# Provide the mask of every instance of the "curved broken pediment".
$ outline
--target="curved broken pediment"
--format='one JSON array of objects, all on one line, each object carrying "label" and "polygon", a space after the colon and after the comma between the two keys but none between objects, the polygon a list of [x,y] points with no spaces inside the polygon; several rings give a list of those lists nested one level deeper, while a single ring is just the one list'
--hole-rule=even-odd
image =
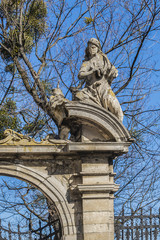
[{"label": "curved broken pediment", "polygon": [[[65,117],[63,120],[62,124],[70,130],[71,134],[71,141],[78,142],[130,142],[132,141],[131,137],[129,133],[120,120],[114,115],[110,112],[101,107],[96,104],[91,103],[81,102],[72,101],[65,104]],[[0,140],[0,145],[17,145],[21,146],[36,145],[40,146],[45,145],[66,145],[69,140],[64,140],[51,138],[49,135],[44,139],[38,142],[31,138],[27,136],[25,136],[10,129],[7,129],[4,133],[5,138],[2,140]]]},{"label": "curved broken pediment", "polygon": [[110,112],[101,107],[100,107],[96,104],[83,102],[79,102],[73,101],[66,104],[65,103],[65,107],[68,113],[67,115],[68,123],[70,122],[71,130],[76,127],[74,125],[78,125],[79,129],[79,133],[77,133],[77,140],[79,135],[81,135],[81,139],[78,140],[81,141],[91,141],[96,142],[101,141],[124,142],[131,141],[131,137],[129,133],[120,120],[114,115]]}]

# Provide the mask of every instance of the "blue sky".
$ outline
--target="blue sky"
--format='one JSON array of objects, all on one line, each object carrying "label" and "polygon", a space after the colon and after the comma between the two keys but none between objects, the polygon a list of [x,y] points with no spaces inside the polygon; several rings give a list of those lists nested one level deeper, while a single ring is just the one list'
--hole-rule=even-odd
[{"label": "blue sky", "polygon": [[[127,27],[132,16],[127,10],[127,4],[132,8],[138,9],[140,1],[137,0],[132,2],[126,1],[112,1],[112,4],[100,15],[104,18],[98,18],[95,23],[97,31],[95,32],[92,24],[88,25],[86,31],[79,34],[74,37],[65,39],[60,41],[52,48],[50,52],[55,62],[54,62],[61,75],[63,81],[60,82],[60,86],[64,94],[68,91],[63,82],[69,87],[72,80],[74,79],[77,85],[77,76],[79,69],[84,57],[84,53],[88,40],[92,37],[98,37],[102,44],[105,39],[105,35],[109,26],[109,22],[111,18],[111,9],[113,12],[113,26],[108,33],[107,40],[103,47],[103,52],[108,52],[117,42],[122,33]],[[149,35],[149,38],[143,47],[142,53],[137,60],[137,66],[140,60],[143,67],[151,68],[155,67],[158,71],[145,72],[144,74],[140,75],[141,69],[134,78],[132,82],[128,85],[126,90],[118,94],[118,98],[121,103],[127,101],[136,99],[137,95],[136,94],[147,95],[140,105],[133,104],[129,106],[127,105],[122,105],[123,110],[126,111],[126,115],[132,114],[132,110],[135,109],[133,113],[143,110],[159,108],[160,88],[160,59],[159,61],[160,50],[159,29]],[[132,44],[128,44],[108,53],[108,56],[111,62],[119,69],[119,77],[113,81],[113,86],[115,90],[122,86],[129,76],[129,64],[131,64],[136,52],[139,41],[136,41]],[[17,89],[16,93],[8,95],[14,100],[17,101],[17,112],[20,110],[27,110],[31,116],[36,116],[37,112],[37,107],[32,98],[25,90],[24,86],[17,73],[14,83],[15,88]],[[124,124],[129,130],[133,129],[142,132],[144,128],[142,124],[146,126],[153,120],[158,118],[159,112],[155,113],[151,112],[140,116],[134,121],[132,117],[126,116],[124,120]],[[54,88],[60,78],[56,71],[52,61],[48,61],[44,71],[41,76],[41,80],[45,80],[49,84],[49,88]],[[145,143],[139,147],[143,148],[146,142],[148,149],[150,146],[153,150],[157,150],[159,146],[159,136],[145,134],[140,136]],[[93,3],[93,1],[86,1],[81,8],[75,9],[66,21],[61,31],[61,36],[63,36],[68,26],[77,18],[80,11],[84,11],[86,7],[86,3]],[[76,30],[85,25],[85,17],[95,17],[101,4],[106,3],[106,1],[97,1],[97,4],[95,8],[82,17],[81,21],[76,26]],[[144,161],[138,154],[134,156],[137,158],[137,165],[135,165],[129,169],[128,174],[133,174],[144,165]],[[47,37],[50,36],[51,31],[50,26],[55,24],[56,18],[50,8],[48,15],[48,33]],[[159,156],[155,156],[153,160],[150,156],[146,155],[147,162],[151,159],[150,163],[152,167],[155,162],[157,162],[157,175],[159,172]],[[39,63],[35,56],[34,51],[28,56],[36,71]],[[42,53],[46,44],[46,39],[42,38],[39,43],[38,54]],[[1,86],[1,97],[4,93],[4,89],[8,86],[12,75],[6,74],[6,86]],[[152,128],[155,132],[159,132],[159,119]],[[50,133],[52,129],[48,128],[43,130],[43,137]],[[69,1],[65,1],[70,5],[75,3],[75,1]],[[120,180],[121,184],[125,184],[126,178]],[[134,87],[135,89],[135,95],[131,97]],[[71,94],[67,94],[67,98],[71,99]],[[1,70],[5,64],[1,62]],[[159,180],[157,179],[155,184],[159,184]],[[123,158],[122,163],[127,164]],[[145,9],[144,18],[147,12]],[[72,70],[75,70],[74,74],[72,74]],[[145,171],[150,171],[150,166],[149,168]],[[157,185],[155,185],[154,192],[156,189]],[[2,79],[5,77],[1,74]],[[117,167],[117,175],[119,170]],[[51,125],[53,128],[53,121]],[[124,166],[118,165],[123,168]],[[64,62],[68,64],[63,64]]]}]

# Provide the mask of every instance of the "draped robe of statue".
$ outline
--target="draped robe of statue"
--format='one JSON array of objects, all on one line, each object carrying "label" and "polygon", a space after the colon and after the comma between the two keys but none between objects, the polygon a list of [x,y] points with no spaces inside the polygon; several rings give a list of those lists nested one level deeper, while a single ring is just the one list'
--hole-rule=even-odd
[{"label": "draped robe of statue", "polygon": [[[123,121],[123,113],[120,104],[112,90],[110,85],[113,79],[117,77],[118,76],[118,72],[116,68],[112,65],[106,55],[100,51],[94,56],[95,57],[89,58],[89,57],[84,60],[79,72],[78,76],[80,80],[84,79],[85,83],[85,87],[81,90],[76,92],[75,95],[75,100],[86,101],[98,104],[99,105],[113,113],[121,121]],[[94,71],[90,74],[84,77],[84,73],[85,74],[89,73],[93,68]]]}]

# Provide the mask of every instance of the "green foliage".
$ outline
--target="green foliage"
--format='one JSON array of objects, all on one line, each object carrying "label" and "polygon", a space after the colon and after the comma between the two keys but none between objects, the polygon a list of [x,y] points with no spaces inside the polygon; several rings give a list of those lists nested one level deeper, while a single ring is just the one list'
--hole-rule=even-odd
[{"label": "green foliage", "polygon": [[[5,47],[1,46],[0,51],[1,57],[7,62],[13,61],[14,57],[21,57],[20,51],[20,47],[23,47],[23,51],[28,54],[30,53],[35,44],[43,34],[46,28],[46,23],[45,18],[47,14],[47,10],[46,6],[42,0],[34,0],[25,2],[23,8],[23,17],[21,22],[20,19],[20,12],[22,7],[21,0],[17,1],[13,0],[3,0],[0,5],[0,16],[5,20],[6,24],[7,33],[7,37],[3,38],[1,42]],[[19,40],[21,29],[22,31],[22,42],[20,45],[20,38]]]},{"label": "green foliage", "polygon": [[36,133],[42,129],[45,124],[45,120],[43,119],[35,119],[35,121],[31,122],[30,122],[27,124],[25,124],[22,131],[26,134],[30,134],[30,136],[34,136],[35,134]]},{"label": "green foliage", "polygon": [[16,115],[15,113],[16,109],[16,103],[10,98],[6,100],[6,101],[0,109],[0,139],[3,139],[4,137],[4,131],[7,129],[12,129],[16,131],[18,131],[20,127],[20,121]]},{"label": "green foliage", "polygon": [[38,0],[36,1],[32,1],[29,8],[27,15],[26,13],[25,21],[27,24],[28,25],[25,31],[26,35],[26,36],[31,37],[37,41],[45,31],[46,25],[45,18],[47,14],[47,10],[46,5],[45,5],[43,0]]},{"label": "green foliage", "polygon": [[[14,70],[15,68],[13,63],[6,65],[5,70],[5,72],[8,72],[12,74],[14,73]],[[12,88],[13,88],[13,87],[12,86]]]},{"label": "green foliage", "polygon": [[42,83],[45,90],[47,94],[52,95],[52,87],[51,83],[43,80],[40,82]]},{"label": "green foliage", "polygon": [[94,21],[93,18],[89,17],[85,17],[85,21],[84,22],[88,25]]},{"label": "green foliage", "polygon": [[28,134],[32,137],[34,137],[35,136],[37,132],[41,131],[41,130],[45,124],[45,120],[47,119],[41,118],[38,114],[37,118],[35,118],[33,122],[31,119],[28,123],[24,121],[20,120],[19,116],[16,112],[17,109],[16,104],[11,98],[8,98],[0,109],[0,139],[3,139],[4,137],[4,131],[7,129],[11,129],[18,132],[22,132],[24,135]]}]

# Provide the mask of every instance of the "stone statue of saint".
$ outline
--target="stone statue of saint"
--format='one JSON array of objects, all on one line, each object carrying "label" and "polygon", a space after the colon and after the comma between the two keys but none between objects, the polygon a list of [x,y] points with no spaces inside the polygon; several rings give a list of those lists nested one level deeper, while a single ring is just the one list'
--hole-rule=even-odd
[{"label": "stone statue of saint", "polygon": [[[72,92],[74,92],[74,100],[89,102],[95,103],[99,105],[113,113],[121,122],[123,119],[123,113],[120,104],[112,90],[110,86],[114,78],[118,77],[118,71],[111,63],[105,54],[101,50],[101,45],[99,41],[95,38],[91,38],[88,43],[85,53],[85,58],[79,72],[78,77],[81,81],[78,87],[72,88]],[[81,90],[77,90],[82,86],[85,81],[85,87]]]}]

